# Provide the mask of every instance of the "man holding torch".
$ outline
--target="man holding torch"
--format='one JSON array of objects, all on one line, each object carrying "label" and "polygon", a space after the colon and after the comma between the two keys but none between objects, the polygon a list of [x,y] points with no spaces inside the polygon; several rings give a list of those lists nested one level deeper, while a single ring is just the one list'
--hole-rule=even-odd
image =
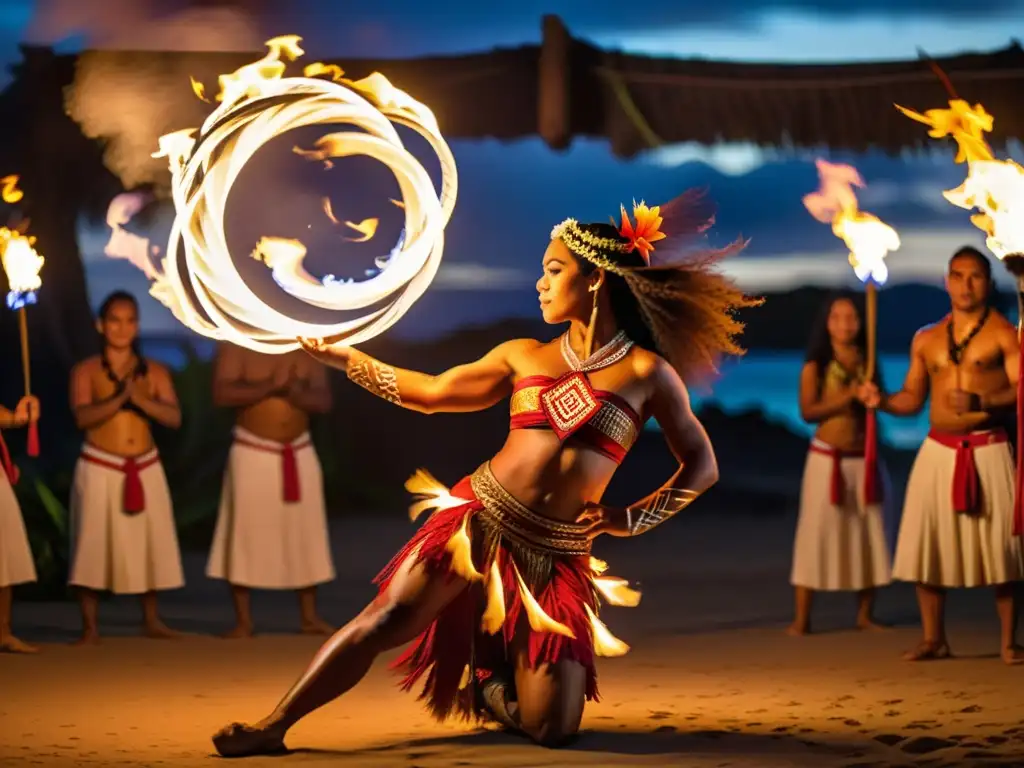
[{"label": "man holding torch", "polygon": [[976,249],[964,246],[950,258],[946,280],[952,311],[940,321],[919,330],[912,341],[910,366],[901,391],[882,396],[873,383],[863,384],[865,404],[899,416],[919,413],[930,397],[930,431],[919,452],[908,481],[892,578],[916,583],[923,630],[922,642],[903,657],[911,661],[947,658],[951,654],[943,622],[947,588],[994,586],[1001,629],[1001,659],[1008,664],[1022,663],[1024,655],[1015,642],[1014,582],[1024,578],[1024,549],[1013,531],[1015,474],[1005,423],[1011,418],[1016,402],[1019,356],[1016,330],[1008,320],[988,305],[992,284],[991,263]]}]

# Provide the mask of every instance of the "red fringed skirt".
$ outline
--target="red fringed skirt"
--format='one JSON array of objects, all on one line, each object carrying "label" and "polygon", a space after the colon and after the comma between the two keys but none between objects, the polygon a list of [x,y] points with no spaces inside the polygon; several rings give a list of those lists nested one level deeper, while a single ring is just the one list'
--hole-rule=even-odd
[{"label": "red fringed skirt", "polygon": [[597,700],[594,630],[602,633],[604,655],[624,654],[626,647],[610,636],[598,620],[597,577],[604,565],[590,557],[590,542],[582,533],[583,526],[546,518],[530,511],[499,485],[486,464],[450,490],[431,491],[436,498],[444,498],[428,520],[376,578],[380,597],[387,591],[396,572],[411,555],[433,572],[468,580],[470,585],[445,607],[432,623],[392,665],[404,675],[402,689],[408,691],[426,675],[421,698],[439,721],[457,713],[466,719],[481,716],[476,705],[476,687],[496,672],[511,672],[513,664],[509,649],[521,622],[528,626],[527,647],[531,668],[571,659],[587,669],[586,700]]}]

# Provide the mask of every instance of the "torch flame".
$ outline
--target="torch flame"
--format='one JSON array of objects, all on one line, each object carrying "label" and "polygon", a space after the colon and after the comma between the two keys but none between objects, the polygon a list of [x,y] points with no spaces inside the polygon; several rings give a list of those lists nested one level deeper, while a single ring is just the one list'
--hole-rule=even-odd
[{"label": "torch flame", "polygon": [[287,66],[281,59],[285,58],[289,61],[294,61],[305,52],[299,45],[302,38],[297,35],[286,35],[273,38],[265,43],[269,49],[267,53],[262,59],[243,66],[231,74],[222,75],[218,78],[220,89],[216,99],[229,105],[246,98],[256,98],[262,93],[267,82],[281,79]]},{"label": "torch flame", "polygon": [[950,100],[948,109],[934,109],[926,111],[925,116],[896,105],[901,112],[911,118],[932,126],[929,136],[934,138],[953,137],[959,149],[955,161],[968,163],[968,176],[960,187],[942,193],[950,203],[967,210],[976,209],[980,212],[971,217],[972,223],[987,234],[986,245],[1000,260],[1011,254],[1024,253],[1024,168],[1012,160],[997,160],[984,138],[984,133],[993,131],[994,119],[980,103],[971,108],[963,100]]},{"label": "torch flame", "polygon": [[12,204],[19,202],[24,196],[23,191],[16,186],[20,177],[17,175],[9,175],[0,179],[0,185],[2,185],[2,198],[5,203]]},{"label": "torch flame", "polygon": [[321,62],[315,62],[306,66],[303,71],[304,76],[312,78],[321,75],[327,75],[335,82],[343,82],[344,71],[337,64],[325,64]]},{"label": "torch flame", "polygon": [[190,76],[190,80],[193,92],[199,99],[207,103],[211,102],[205,95],[205,88],[204,84],[196,80],[194,77]]},{"label": "torch flame", "polygon": [[900,247],[900,240],[895,230],[871,214],[859,211],[853,186],[863,187],[864,183],[856,169],[847,165],[835,164],[819,159],[816,163],[821,183],[819,191],[806,195],[803,199],[804,205],[814,218],[823,223],[831,223],[834,234],[845,242],[850,251],[849,261],[860,281],[865,282],[870,279],[879,285],[883,285],[889,276],[884,256]]},{"label": "torch flame", "polygon": [[7,295],[7,303],[10,308],[15,309],[35,302],[35,292],[41,288],[42,283],[39,273],[46,259],[37,253],[34,246],[36,239],[5,227],[0,227],[0,259],[9,284],[9,291]]}]

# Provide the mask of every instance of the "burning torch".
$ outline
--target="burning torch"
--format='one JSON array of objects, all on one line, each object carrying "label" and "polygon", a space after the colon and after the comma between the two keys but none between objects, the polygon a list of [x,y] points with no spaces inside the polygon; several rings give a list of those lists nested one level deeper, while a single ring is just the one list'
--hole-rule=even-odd
[{"label": "burning torch", "polygon": [[930,109],[923,114],[895,105],[903,114],[930,127],[929,136],[935,138],[952,137],[958,146],[955,162],[968,164],[967,178],[958,188],[942,192],[943,196],[952,204],[965,209],[979,211],[971,216],[972,223],[986,234],[986,246],[1016,279],[1018,299],[1018,334],[1021,356],[1017,387],[1017,433],[1014,535],[1024,535],[1024,423],[1024,305],[1024,168],[1012,160],[997,160],[984,138],[984,133],[992,131],[994,119],[981,104],[970,105],[965,101],[956,97],[948,80],[943,78],[951,94],[948,109]]},{"label": "burning torch", "polygon": [[[35,238],[24,234],[16,228],[0,227],[0,259],[9,284],[9,289],[6,300],[9,308],[18,312],[24,385],[26,397],[31,394],[30,364],[26,306],[36,302],[36,292],[41,288],[42,282],[38,274],[45,260],[34,249]],[[0,180],[2,199],[9,204],[17,203],[24,195],[17,187],[18,176],[8,176]],[[37,421],[30,421],[28,429],[27,454],[34,457],[39,455],[39,442]]]},{"label": "burning torch", "polygon": [[[874,381],[877,362],[877,287],[884,285],[888,277],[888,271],[885,261],[886,254],[901,247],[899,237],[895,230],[871,214],[859,211],[854,188],[866,186],[857,171],[853,166],[835,164],[819,159],[816,163],[820,180],[819,190],[804,197],[802,202],[814,218],[823,223],[831,223],[834,234],[843,240],[849,250],[849,261],[858,279],[865,285],[865,330],[867,345],[865,381]],[[872,505],[880,500],[877,466],[877,419],[875,409],[868,409],[865,428],[865,473],[864,502]]]}]

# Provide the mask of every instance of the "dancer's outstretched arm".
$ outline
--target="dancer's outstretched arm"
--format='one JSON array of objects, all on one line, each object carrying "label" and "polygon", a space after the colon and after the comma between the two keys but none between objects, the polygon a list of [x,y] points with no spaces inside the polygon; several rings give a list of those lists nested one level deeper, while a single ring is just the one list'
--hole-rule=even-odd
[{"label": "dancer's outstretched arm", "polygon": [[452,368],[438,375],[434,375],[393,367],[351,347],[332,346],[319,339],[300,339],[303,349],[320,361],[345,372],[350,380],[377,396],[407,409],[424,413],[480,411],[494,405],[512,393],[516,357],[538,346],[539,342],[527,339],[512,340],[497,346],[477,361]]}]

